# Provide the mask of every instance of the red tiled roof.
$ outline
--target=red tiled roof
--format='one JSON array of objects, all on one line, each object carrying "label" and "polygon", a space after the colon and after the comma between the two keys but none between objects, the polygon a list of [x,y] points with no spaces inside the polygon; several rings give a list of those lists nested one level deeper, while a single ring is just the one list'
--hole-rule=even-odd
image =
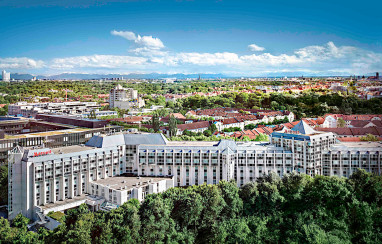
[{"label": "red tiled roof", "polygon": [[191,110],[186,113],[189,113],[193,115],[196,115],[196,112]]},{"label": "red tiled roof", "polygon": [[338,134],[336,135],[341,135],[358,136],[370,134],[378,136],[381,136],[382,134],[382,128],[376,127],[370,127],[368,128],[316,128],[316,130],[321,131],[332,132]]},{"label": "red tiled roof", "polygon": [[359,135],[365,135],[369,134],[376,135],[380,135],[378,131],[374,128],[376,127],[371,127],[367,128],[351,128],[351,130],[354,136]]},{"label": "red tiled roof", "polygon": [[337,119],[338,118],[342,117],[345,121],[354,120],[370,120],[375,117],[382,118],[382,115],[366,114],[358,114],[352,115],[334,114],[325,114],[324,117],[325,118],[329,116],[331,116]]},{"label": "red tiled roof", "polygon": [[264,130],[265,134],[269,135],[272,134],[273,130],[272,128],[268,127],[263,127],[265,128],[261,128]]},{"label": "red tiled roof", "polygon": [[195,111],[189,111],[190,113],[194,112],[197,115],[203,116],[220,117],[226,117],[228,118],[235,117],[235,118],[243,116],[248,116],[248,115],[240,113],[239,112],[240,110],[252,113],[253,114],[262,115],[261,119],[264,115],[266,115],[272,117],[279,115],[281,116],[285,115],[289,115],[291,113],[288,111],[283,111],[263,110],[245,109],[231,108],[216,108],[212,109],[207,109]]},{"label": "red tiled roof", "polygon": [[230,118],[222,120],[222,122],[224,125],[238,123],[238,121],[234,118]]},{"label": "red tiled roof", "polygon": [[[340,140],[338,141],[347,142],[361,142],[361,138],[359,137],[341,137],[336,139]],[[382,137],[377,137],[379,141],[382,141]]]},{"label": "red tiled roof", "polygon": [[175,118],[180,119],[186,119],[186,117],[179,113],[170,113],[169,115],[164,118],[169,118],[173,115]]},{"label": "red tiled roof", "polygon": [[382,127],[382,121],[378,120],[372,120],[371,123],[372,123],[377,127]]},{"label": "red tiled roof", "polygon": [[187,130],[192,130],[197,129],[208,128],[210,124],[209,123],[208,121],[199,121],[201,122],[196,122],[187,124],[183,124],[177,125],[178,129],[182,131]]},{"label": "red tiled roof", "polygon": [[332,132],[338,135],[353,135],[351,129],[352,128],[319,128],[321,127],[315,129],[318,131]]},{"label": "red tiled roof", "polygon": [[350,120],[350,125],[357,128],[362,128],[368,124],[370,123],[370,121],[362,120]]},{"label": "red tiled roof", "polygon": [[316,121],[318,123],[316,124],[320,124],[319,125],[324,123],[325,119],[321,117],[318,117]]}]

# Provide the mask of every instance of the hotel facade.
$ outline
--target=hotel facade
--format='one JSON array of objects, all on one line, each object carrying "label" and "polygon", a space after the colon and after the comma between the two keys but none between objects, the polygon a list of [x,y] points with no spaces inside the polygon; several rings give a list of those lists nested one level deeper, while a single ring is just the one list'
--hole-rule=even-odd
[{"label": "hotel facade", "polygon": [[[351,173],[360,168],[381,175],[381,158],[382,144],[378,142],[350,143],[339,143],[333,133],[317,132],[303,122],[290,131],[274,132],[271,136],[269,142],[237,142],[229,140],[222,140],[218,142],[189,142],[169,141],[161,134],[119,134],[107,136],[98,135],[91,138],[86,144],[59,148],[27,149],[16,147],[9,155],[9,219],[13,218],[20,212],[27,217],[36,220],[40,214],[55,210],[64,210],[75,205],[76,200],[84,202],[87,196],[96,196],[105,201],[119,205],[132,197],[143,201],[146,194],[160,192],[174,186],[182,186],[218,183],[222,180],[236,180],[238,187],[263,175],[273,172],[281,176],[293,172],[304,173],[310,175],[333,175],[349,177]],[[117,197],[124,195],[124,200]],[[122,194],[117,191],[128,191]],[[140,177],[148,179],[143,181]]]}]

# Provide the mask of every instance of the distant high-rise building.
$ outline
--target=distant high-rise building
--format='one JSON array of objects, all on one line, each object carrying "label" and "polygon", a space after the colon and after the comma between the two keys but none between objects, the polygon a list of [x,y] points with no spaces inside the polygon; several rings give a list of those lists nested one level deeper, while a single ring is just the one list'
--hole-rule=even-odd
[{"label": "distant high-rise building", "polygon": [[9,73],[4,70],[2,72],[2,81],[4,81],[9,82],[10,80],[10,73]]},{"label": "distant high-rise building", "polygon": [[139,108],[144,106],[144,100],[139,98],[137,90],[135,90],[131,88],[123,88],[121,85],[117,85],[116,87],[110,90],[109,102],[110,108],[118,107],[119,108],[124,109],[128,109],[132,107],[136,107]]},{"label": "distant high-rise building", "polygon": [[376,72],[376,79],[379,80],[379,72]]}]

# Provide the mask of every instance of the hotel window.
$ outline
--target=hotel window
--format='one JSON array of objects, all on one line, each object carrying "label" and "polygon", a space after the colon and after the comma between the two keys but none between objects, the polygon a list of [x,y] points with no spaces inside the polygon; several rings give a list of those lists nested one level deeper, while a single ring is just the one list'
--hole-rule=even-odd
[{"label": "hotel window", "polygon": [[177,181],[179,185],[180,183],[180,166],[178,166],[177,169]]},{"label": "hotel window", "polygon": [[195,167],[195,184],[198,185],[199,178],[198,180],[199,177],[198,174],[198,167]]}]

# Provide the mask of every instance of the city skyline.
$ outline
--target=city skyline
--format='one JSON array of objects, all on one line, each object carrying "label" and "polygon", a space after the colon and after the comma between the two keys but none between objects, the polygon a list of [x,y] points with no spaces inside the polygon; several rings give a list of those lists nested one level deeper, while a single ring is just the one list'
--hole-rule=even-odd
[{"label": "city skyline", "polygon": [[[341,1],[334,3],[324,1],[317,6],[301,1],[269,3],[260,2],[206,1],[103,1],[103,5],[95,1],[66,1],[65,4],[54,0],[29,2],[19,0],[15,1],[1,1],[0,12],[4,19],[13,19],[0,27],[3,34],[0,53],[0,68],[13,73],[28,73],[38,75],[50,75],[64,73],[97,73],[101,74],[160,73],[171,74],[178,73],[191,74],[200,73],[223,74],[230,76],[271,76],[280,73],[318,75],[360,75],[373,73],[382,70],[382,31],[377,28],[382,23],[382,19],[378,13],[378,3],[374,3],[375,8],[370,8],[372,2],[348,3]],[[352,9],[358,9],[356,17],[352,15]]]}]

